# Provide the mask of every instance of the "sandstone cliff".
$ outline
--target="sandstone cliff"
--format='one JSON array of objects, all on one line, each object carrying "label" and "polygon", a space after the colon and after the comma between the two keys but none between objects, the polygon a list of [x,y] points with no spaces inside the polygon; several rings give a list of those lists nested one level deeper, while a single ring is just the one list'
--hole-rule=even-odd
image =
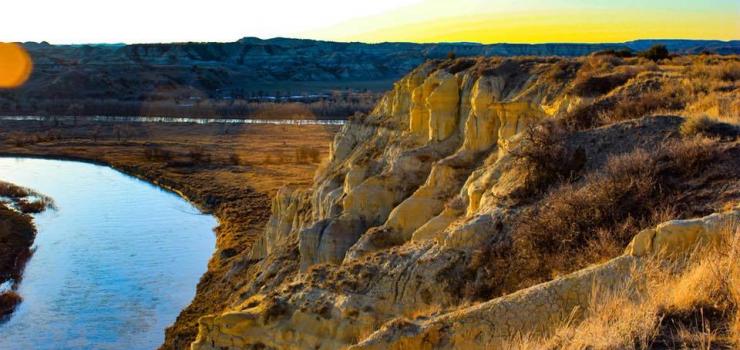
[{"label": "sandstone cliff", "polygon": [[[336,135],[329,158],[317,173],[312,189],[283,189],[273,201],[273,215],[260,240],[234,264],[230,274],[247,274],[251,281],[233,293],[232,306],[220,314],[203,316],[193,349],[279,348],[284,349],[487,348],[515,334],[543,334],[572,317],[574,311],[586,306],[594,283],[616,285],[630,278],[629,270],[654,251],[689,251],[695,242],[711,238],[718,221],[736,221],[740,212],[733,208],[740,197],[740,146],[736,127],[719,123],[686,130],[684,117],[639,117],[658,111],[705,113],[728,119],[738,118],[736,80],[703,80],[710,86],[726,86],[712,97],[736,101],[715,110],[706,101],[707,95],[694,95],[697,81],[685,70],[633,60],[592,57],[583,59],[525,58],[464,59],[426,62],[398,82],[369,115],[354,118]],[[687,218],[722,212],[706,218],[660,224],[658,213]]]}]

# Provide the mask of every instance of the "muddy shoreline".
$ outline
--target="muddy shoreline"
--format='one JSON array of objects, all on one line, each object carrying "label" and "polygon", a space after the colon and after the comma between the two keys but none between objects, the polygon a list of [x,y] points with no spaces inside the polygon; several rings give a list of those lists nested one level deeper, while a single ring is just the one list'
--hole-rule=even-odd
[{"label": "muddy shoreline", "polygon": [[[119,164],[99,159],[74,156],[38,153],[31,154],[19,152],[0,152],[0,157],[19,157],[84,162],[108,167],[152,184],[167,191],[173,192],[198,208],[201,212],[213,215],[219,223],[215,230],[217,238],[216,253],[210,258],[208,270],[201,278],[197,286],[196,295],[191,304],[182,311],[174,324],[166,329],[166,340],[160,349],[178,349],[183,345],[192,341],[196,335],[197,319],[203,315],[221,310],[225,301],[217,297],[217,291],[222,285],[218,282],[220,275],[218,266],[222,264],[221,252],[232,247],[226,247],[224,242],[243,218],[238,220],[229,215],[232,205],[227,198],[223,198],[196,190],[194,186],[171,179],[165,175],[143,169],[134,165]],[[269,206],[262,205],[254,216],[255,222],[251,222],[252,229],[263,226],[267,221],[269,214]],[[254,191],[251,195],[257,197],[257,203],[265,202],[269,203],[267,196]],[[0,318],[3,314],[2,300],[0,300]],[[32,239],[26,249],[31,247]],[[12,312],[11,308],[8,313]]]},{"label": "muddy shoreline", "polygon": [[[293,149],[300,147],[322,147],[321,153],[328,152],[327,146],[336,129],[319,126],[241,126],[224,131],[219,125],[137,125],[133,136],[124,141],[118,141],[114,129],[105,129],[96,141],[90,138],[90,125],[69,126],[61,128],[63,137],[19,146],[12,141],[14,137],[36,138],[49,132],[50,126],[29,122],[1,122],[4,127],[0,135],[0,157],[21,157],[77,161],[106,166],[175,193],[187,200],[203,212],[213,215],[218,221],[216,232],[216,249],[208,264],[208,269],[201,277],[196,289],[196,294],[190,305],[183,309],[174,324],[167,328],[163,349],[187,349],[197,334],[197,321],[202,316],[219,312],[225,309],[234,291],[246,282],[242,276],[228,274],[252,262],[246,261],[241,253],[248,251],[263,229],[270,215],[270,198],[276,189],[285,184],[305,185],[310,182],[317,163],[291,162],[266,162],[265,157],[276,159],[288,158],[280,154],[291,154]],[[200,144],[213,159],[209,162],[174,166],[163,160],[145,159],[144,150],[153,142],[173,153],[176,161],[186,160],[194,142]],[[241,163],[237,165],[227,163],[233,151],[240,155]],[[265,152],[272,149],[280,149],[275,153]]]},{"label": "muddy shoreline", "polygon": [[15,309],[22,299],[15,291],[15,287],[22,277],[22,273],[26,263],[32,254],[32,247],[37,231],[30,214],[18,211],[12,208],[8,204],[0,203],[0,286],[10,284],[6,290],[0,289],[0,322],[4,321]]}]

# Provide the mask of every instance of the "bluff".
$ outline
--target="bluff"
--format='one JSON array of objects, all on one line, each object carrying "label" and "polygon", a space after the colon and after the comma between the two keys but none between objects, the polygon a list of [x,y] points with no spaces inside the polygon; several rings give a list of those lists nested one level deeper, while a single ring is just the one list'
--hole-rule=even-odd
[{"label": "bluff", "polygon": [[[202,317],[192,349],[340,349],[489,347],[518,334],[546,334],[566,322],[577,321],[590,298],[594,282],[617,286],[644,257],[667,249],[678,254],[717,232],[718,222],[736,222],[740,192],[740,147],[737,126],[710,120],[656,114],[706,115],[729,121],[738,120],[737,74],[740,70],[736,57],[683,57],[659,65],[639,58],[621,59],[610,55],[579,58],[466,58],[428,61],[395,83],[370,114],[354,117],[340,130],[331,146],[331,154],[316,175],[311,189],[283,188],[273,200],[271,220],[251,249],[230,257],[227,279],[238,274],[249,281],[233,292],[230,307],[221,313]],[[706,218],[658,225],[667,218],[698,218],[718,212]]]}]

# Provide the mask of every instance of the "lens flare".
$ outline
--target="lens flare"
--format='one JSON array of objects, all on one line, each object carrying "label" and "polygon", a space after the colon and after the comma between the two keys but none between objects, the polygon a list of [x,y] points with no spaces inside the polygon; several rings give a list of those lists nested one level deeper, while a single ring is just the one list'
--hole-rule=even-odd
[{"label": "lens flare", "polygon": [[0,43],[0,88],[14,88],[19,86],[26,82],[32,70],[32,61],[26,50],[19,45],[14,43]]}]

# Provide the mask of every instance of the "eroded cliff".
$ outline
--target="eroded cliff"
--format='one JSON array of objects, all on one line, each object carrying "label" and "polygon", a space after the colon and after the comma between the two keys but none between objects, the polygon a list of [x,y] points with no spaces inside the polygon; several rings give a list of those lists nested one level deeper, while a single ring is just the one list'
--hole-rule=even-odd
[{"label": "eroded cliff", "polygon": [[[698,217],[735,205],[740,197],[740,149],[736,127],[724,124],[698,130],[695,135],[680,130],[687,123],[680,117],[638,117],[658,111],[703,112],[737,119],[736,81],[713,80],[709,86],[733,86],[715,91],[714,98],[736,100],[717,110],[708,107],[707,94],[681,93],[696,88],[690,74],[674,67],[658,66],[636,59],[627,62],[609,56],[578,59],[534,58],[429,61],[401,79],[368,116],[356,116],[336,135],[328,161],[318,170],[312,189],[283,188],[273,202],[273,213],[262,237],[229,273],[247,275],[249,282],[233,293],[229,310],[201,318],[198,337],[192,349],[280,348],[285,349],[484,347],[516,334],[548,332],[589,300],[593,283],[617,284],[644,255],[656,250],[688,250],[694,241],[711,234],[711,218],[664,225],[638,233],[660,222],[656,211],[677,217]],[[672,99],[668,103],[643,101],[644,96]],[[735,208],[720,217],[738,219]],[[618,255],[636,234],[625,255]],[[554,237],[550,247],[544,234]],[[577,203],[562,198],[581,198]],[[683,205],[666,205],[679,200]]]}]

